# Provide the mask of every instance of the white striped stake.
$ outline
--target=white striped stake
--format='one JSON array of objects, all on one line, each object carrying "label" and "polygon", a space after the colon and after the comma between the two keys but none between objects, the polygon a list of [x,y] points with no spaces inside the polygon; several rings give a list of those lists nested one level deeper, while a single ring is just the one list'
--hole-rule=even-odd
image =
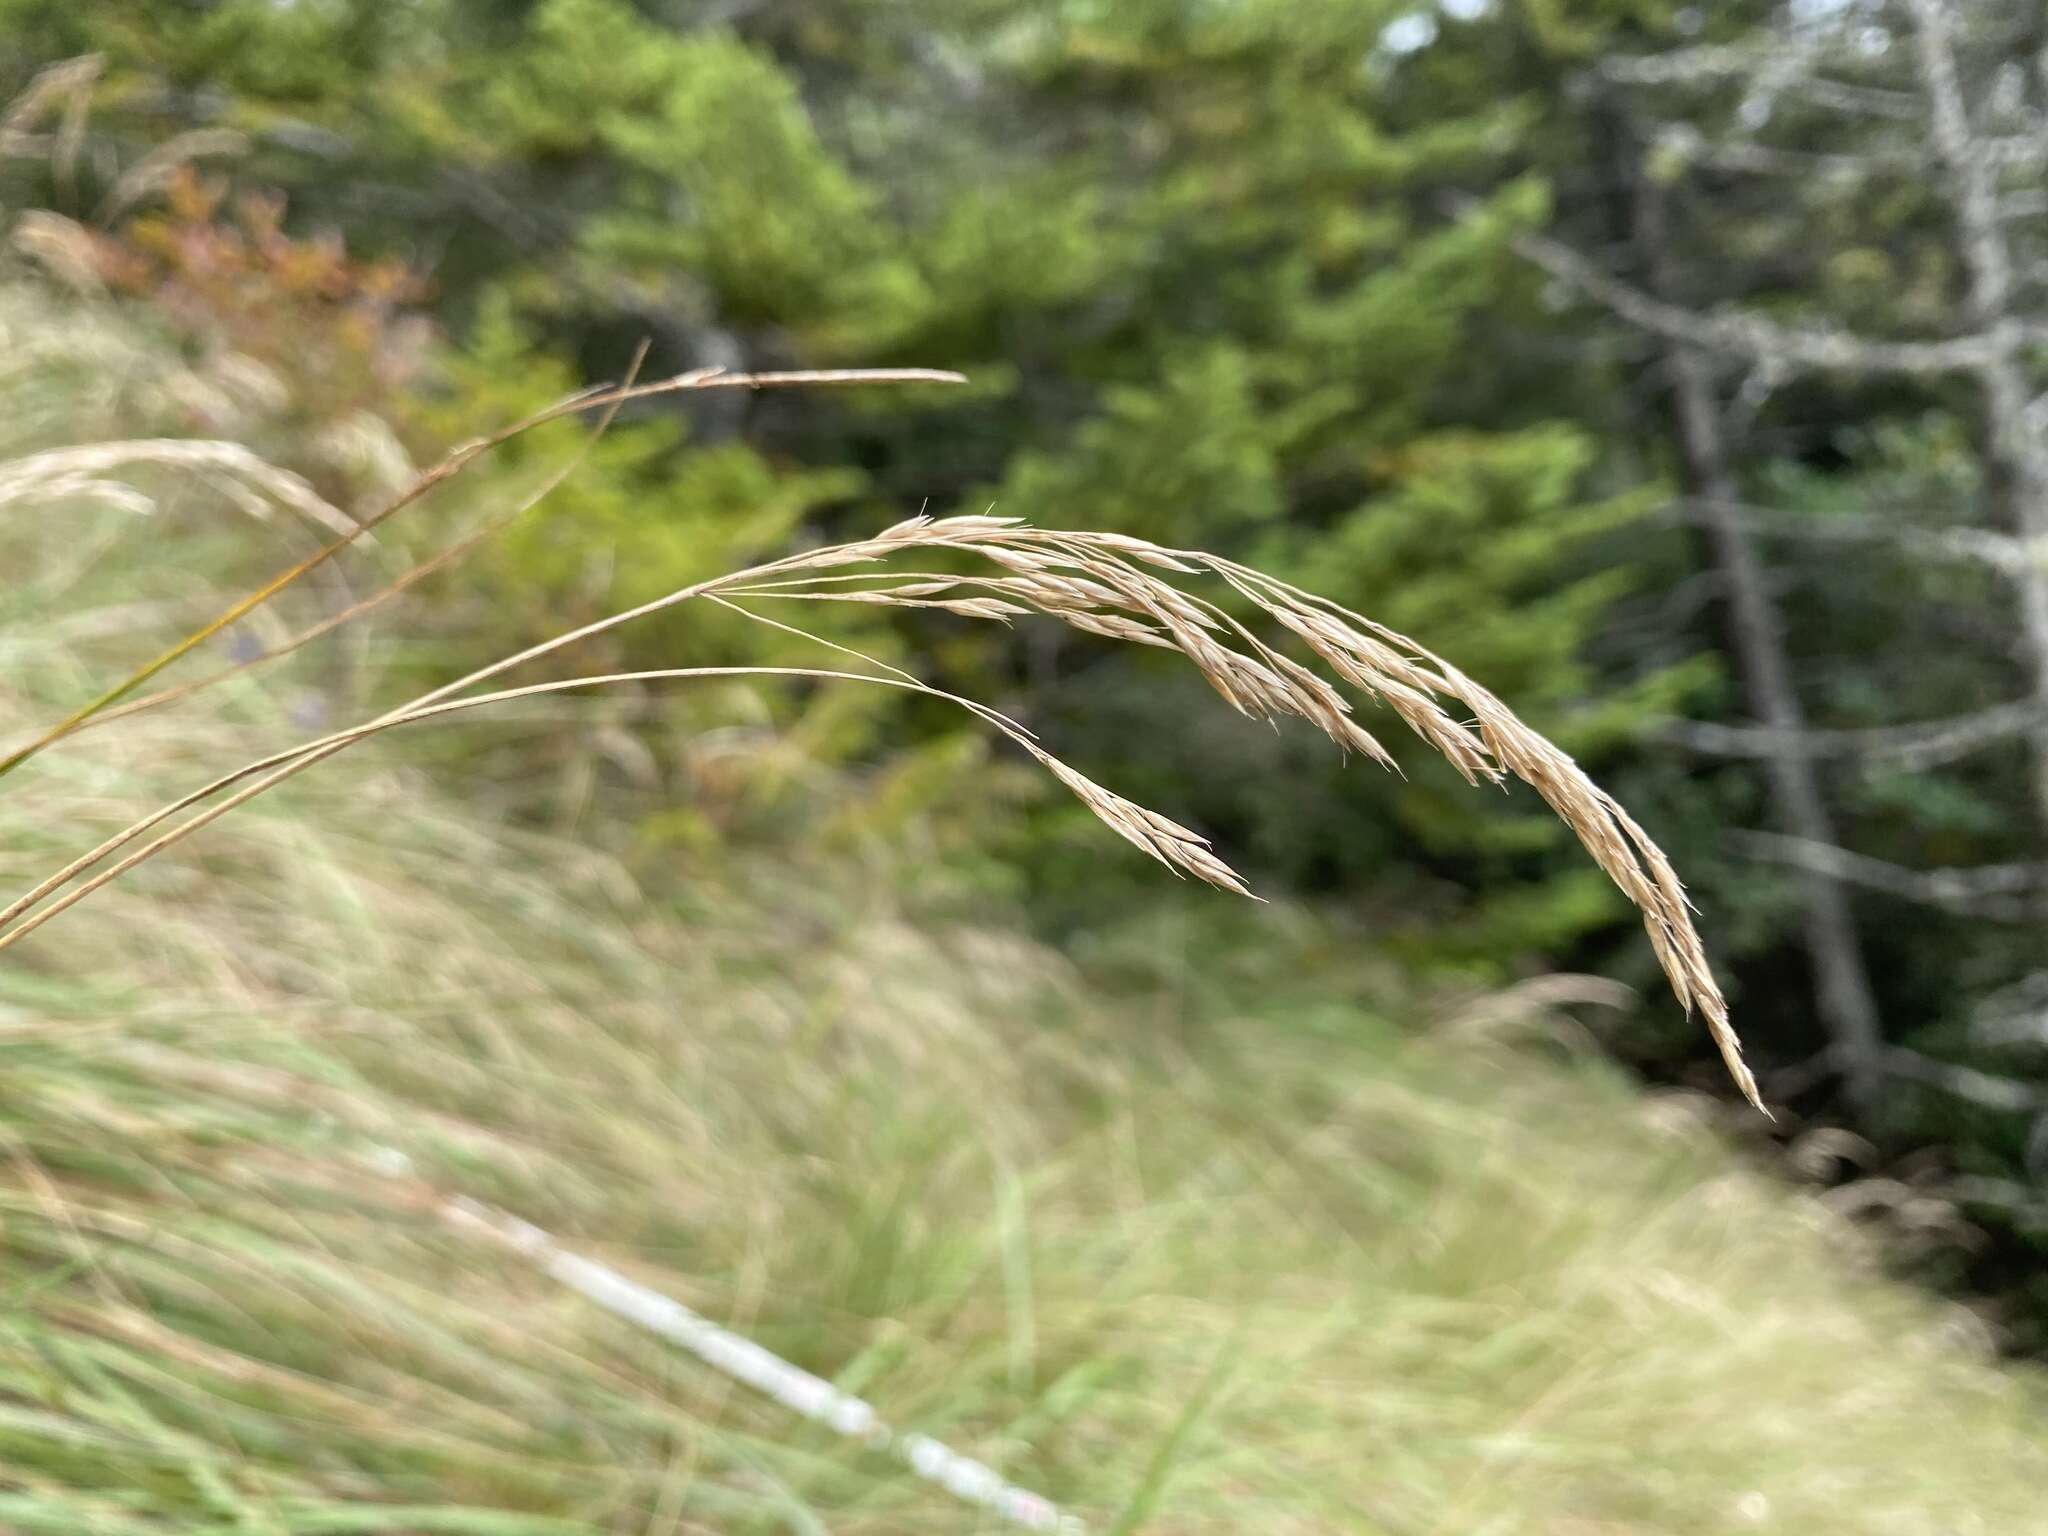
[{"label": "white striped stake", "polygon": [[529,1259],[545,1274],[634,1325],[681,1346],[718,1371],[761,1392],[798,1413],[872,1449],[893,1453],[917,1476],[1024,1529],[1084,1536],[1085,1525],[1041,1496],[1007,1483],[995,1470],[919,1433],[899,1434],[883,1423],[871,1405],[704,1318],[675,1300],[636,1283],[607,1266],[562,1248],[549,1234],[527,1222],[460,1196],[441,1202],[441,1214],[458,1225],[482,1231]]}]

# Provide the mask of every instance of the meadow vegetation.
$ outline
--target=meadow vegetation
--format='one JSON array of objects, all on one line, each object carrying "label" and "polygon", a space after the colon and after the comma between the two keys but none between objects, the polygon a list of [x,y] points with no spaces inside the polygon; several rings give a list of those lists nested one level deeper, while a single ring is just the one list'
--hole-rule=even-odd
[{"label": "meadow vegetation", "polygon": [[[803,838],[678,841],[595,809],[636,758],[606,704],[547,697],[366,742],[137,867],[0,958],[0,1524],[27,1533],[885,1531],[983,1528],[972,1513],[610,1318],[434,1213],[449,1191],[512,1210],[1043,1492],[1099,1530],[2011,1532],[2038,1528],[2048,1499],[2047,1384],[2004,1364],[1974,1318],[1884,1277],[1867,1237],[1840,1212],[1748,1165],[1711,1100],[1643,1093],[1585,1046],[1575,1012],[1637,1005],[1610,983],[1560,977],[1456,994],[1414,981],[1356,922],[1192,890],[1049,949],[985,886],[951,875],[942,815],[888,810],[890,774],[813,773],[776,803]],[[22,277],[5,288],[0,726],[25,742],[327,531],[376,480],[284,481],[255,461],[182,449],[47,457],[95,441],[147,443],[198,401],[223,437],[266,438],[291,396],[242,354],[183,354],[149,316]],[[0,875],[10,893],[224,768],[377,706],[446,656],[474,598],[412,595],[275,665],[52,745],[0,780]],[[397,519],[376,544],[188,657],[200,676],[347,608],[421,555]],[[707,701],[783,741],[811,705],[729,686]],[[446,536],[450,509],[422,508],[417,530]]]},{"label": "meadow vegetation", "polygon": [[2048,34],[2011,0],[1692,5],[1673,0],[737,0],[0,2],[0,1531],[80,1536],[972,1531],[993,1520],[572,1292],[450,1210],[477,1200],[759,1342],[1106,1532],[1361,1531],[1377,1536],[2002,1536],[2048,1530],[2043,1049],[2038,681],[2012,639],[2047,585],[2023,535],[2042,467],[2032,277],[2043,156]]}]

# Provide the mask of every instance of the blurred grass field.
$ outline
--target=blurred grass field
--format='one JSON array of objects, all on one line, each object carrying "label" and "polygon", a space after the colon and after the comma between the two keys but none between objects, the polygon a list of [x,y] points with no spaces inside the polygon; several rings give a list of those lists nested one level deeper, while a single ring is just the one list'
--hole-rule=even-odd
[{"label": "blurred grass field", "polygon": [[[1866,1239],[1821,1202],[1749,1167],[1689,1099],[1645,1096],[1593,1058],[1559,1049],[1533,1004],[1461,1009],[1421,995],[1324,919],[1194,898],[1062,956],[981,911],[938,910],[878,860],[836,867],[808,853],[694,862],[688,880],[645,878],[589,841],[516,824],[499,781],[461,778],[444,731],[430,760],[400,732],[288,785],[113,886],[0,959],[0,1526],[24,1532],[883,1532],[988,1529],[988,1522],[436,1221],[435,1192],[464,1192],[514,1212],[1060,1502],[1098,1531],[1349,1531],[1424,1536],[1760,1531],[1875,1536],[2048,1530],[2048,1381],[1998,1362],[1973,1319],[1884,1278]],[[0,736],[14,742],[88,698],[129,658],[217,608],[253,540],[281,538],[146,464],[129,478],[157,507],[147,518],[90,490],[0,508]],[[307,698],[288,671],[72,739],[0,782],[0,871],[10,895],[155,803],[300,730]],[[56,365],[0,373],[7,455],[129,431],[171,366],[118,330]],[[13,357],[79,328],[10,299]]]}]

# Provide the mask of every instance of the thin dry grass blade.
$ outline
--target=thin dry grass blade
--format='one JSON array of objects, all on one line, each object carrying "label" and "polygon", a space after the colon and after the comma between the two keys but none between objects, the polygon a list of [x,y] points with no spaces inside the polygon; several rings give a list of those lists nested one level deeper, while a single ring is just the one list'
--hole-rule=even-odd
[{"label": "thin dry grass blade", "polygon": [[[606,404],[600,418],[577,451],[516,505],[488,519],[446,548],[419,562],[381,588],[258,654],[214,674],[103,710],[74,728],[74,734],[180,700],[288,655],[366,614],[448,567],[541,504],[583,464],[614,421],[625,397],[615,397]],[[649,347],[644,340],[636,349],[623,387],[631,389]]]},{"label": "thin dry grass blade", "polygon": [[485,454],[513,438],[564,415],[662,394],[698,389],[802,387],[910,383],[965,383],[964,375],[931,369],[807,370],[738,374],[707,368],[650,384],[586,390],[489,436],[463,443],[414,481],[404,492],[340,537],[288,569],[0,762],[0,778],[80,727],[87,720],[113,706],[186,655],[263,604]]},{"label": "thin dry grass blade", "polygon": [[[7,949],[111,881],[281,782],[382,731],[486,706],[551,694],[636,683],[742,677],[859,682],[917,693],[957,705],[1004,731],[1070,783],[1089,782],[1036,746],[1022,727],[978,701],[912,679],[816,668],[740,665],[647,670],[554,680],[434,703],[400,712],[252,761],[138,821],[0,911],[0,951]],[[183,811],[251,778],[254,782],[141,847],[31,915],[23,914],[101,860]],[[1158,826],[1158,837],[1204,842],[1196,835],[1137,807],[1130,808]],[[1231,887],[1242,891],[1233,874],[1212,859]],[[1226,880],[1204,871],[1201,877],[1222,885]],[[1103,797],[1120,800],[1095,786]]]},{"label": "thin dry grass blade", "polygon": [[263,519],[271,514],[266,496],[341,536],[353,537],[357,521],[325,499],[301,476],[280,468],[238,443],[200,439],[159,438],[92,443],[52,449],[18,458],[0,468],[0,511],[16,504],[87,494],[106,494],[130,488],[101,478],[110,472],[131,466],[146,465],[196,472],[215,471],[221,477],[215,482],[240,510]]}]

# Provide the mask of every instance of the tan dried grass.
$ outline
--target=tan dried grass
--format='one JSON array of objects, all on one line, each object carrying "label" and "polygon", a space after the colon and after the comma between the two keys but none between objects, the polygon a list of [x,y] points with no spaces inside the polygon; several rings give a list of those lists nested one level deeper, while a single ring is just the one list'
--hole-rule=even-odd
[{"label": "tan dried grass", "polygon": [[[935,688],[910,674],[753,610],[752,603],[810,601],[926,608],[997,623],[1036,613],[1091,634],[1179,651],[1232,707],[1253,720],[1304,720],[1342,749],[1392,767],[1393,755],[1354,718],[1354,699],[1385,707],[1474,785],[1518,778],[1533,787],[1640,912],[1655,954],[1682,1006],[1700,1013],[1745,1098],[1762,1108],[1675,870],[1648,834],[1561,749],[1524,723],[1492,693],[1420,644],[1332,601],[1219,556],[1110,533],[1036,528],[1008,516],[916,516],[866,539],[804,551],[692,586],[569,631],[478,669],[369,722],[248,763],[126,828],[0,911],[1,950],[105,884],[290,776],[384,730],[518,697],[626,683],[743,675],[861,682],[916,691],[963,707],[1028,752],[1113,831],[1171,869],[1240,895],[1248,887],[1200,834],[1103,786],[1045,749],[1023,725],[980,702]],[[477,694],[474,687],[583,640],[700,598],[856,657],[875,669],[692,667],[570,678]],[[699,374],[580,396],[564,409],[583,409],[670,390],[774,382],[859,382],[886,376],[851,374],[741,379]],[[531,422],[482,442],[465,445],[365,524],[370,527]],[[986,567],[966,574],[892,568],[910,554],[934,554]],[[89,872],[181,813],[206,806],[93,875]],[[892,377],[943,381],[947,375],[898,373]]]},{"label": "tan dried grass", "polygon": [[104,58],[94,53],[56,62],[44,67],[15,98],[0,109],[0,157],[25,156],[50,153],[54,145],[31,132],[54,108],[61,108],[61,125],[54,149],[75,154],[75,138],[81,129],[91,92],[104,71]]},{"label": "tan dried grass", "polygon": [[0,512],[22,503],[49,503],[85,497],[147,515],[156,510],[156,502],[120,475],[139,468],[154,467],[200,478],[226,502],[258,520],[268,520],[274,503],[293,510],[333,534],[352,539],[358,530],[355,520],[323,498],[303,477],[282,469],[238,443],[198,439],[156,438],[77,445],[26,455],[0,466]]}]

